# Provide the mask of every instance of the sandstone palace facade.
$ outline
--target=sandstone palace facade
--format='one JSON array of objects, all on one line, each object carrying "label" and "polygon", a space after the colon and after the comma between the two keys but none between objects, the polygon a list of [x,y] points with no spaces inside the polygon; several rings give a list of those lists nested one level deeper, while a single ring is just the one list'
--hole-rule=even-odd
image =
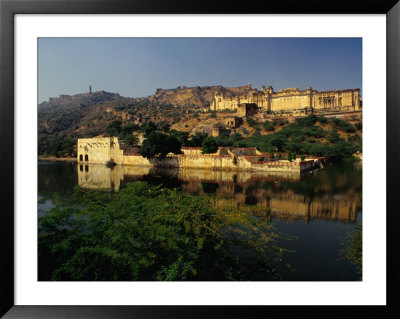
[{"label": "sandstone palace facade", "polygon": [[327,91],[318,91],[314,90],[309,86],[306,90],[302,91],[297,88],[290,88],[282,89],[275,93],[271,86],[262,86],[261,90],[253,89],[249,83],[246,94],[235,96],[225,97],[223,92],[216,92],[214,97],[210,104],[210,109],[216,111],[227,109],[233,110],[238,109],[239,111],[250,104],[256,105],[259,112],[280,113],[329,112],[350,112],[361,111],[362,107],[362,100],[360,96],[360,89],[331,90]]}]

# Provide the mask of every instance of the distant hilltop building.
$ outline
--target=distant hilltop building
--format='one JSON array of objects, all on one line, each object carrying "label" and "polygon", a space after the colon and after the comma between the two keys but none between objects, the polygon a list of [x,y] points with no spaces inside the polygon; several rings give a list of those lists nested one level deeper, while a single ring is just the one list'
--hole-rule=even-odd
[{"label": "distant hilltop building", "polygon": [[251,88],[250,82],[248,85],[249,91],[244,95],[239,95],[232,97],[225,97],[223,92],[216,91],[214,97],[210,103],[210,109],[215,111],[227,109],[238,110],[244,109],[248,105],[258,106],[259,111],[274,112],[284,112],[295,113],[300,111],[305,112],[309,111],[324,112],[338,111],[343,112],[348,112],[361,111],[362,107],[362,100],[360,96],[360,89],[331,90],[327,91],[318,91],[314,90],[309,86],[306,90],[302,91],[297,88],[291,88],[281,89],[276,93],[271,86],[266,87],[263,85],[260,91]]}]

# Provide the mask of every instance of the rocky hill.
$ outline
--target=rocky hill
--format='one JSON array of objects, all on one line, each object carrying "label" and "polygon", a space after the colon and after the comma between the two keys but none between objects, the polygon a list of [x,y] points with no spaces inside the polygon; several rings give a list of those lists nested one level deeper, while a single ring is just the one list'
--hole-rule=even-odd
[{"label": "rocky hill", "polygon": [[[284,130],[285,125],[289,125],[289,119],[293,124],[294,118],[285,118],[278,115],[257,114],[250,118],[240,119],[235,119],[236,110],[211,111],[207,107],[217,91],[223,93],[225,97],[231,97],[248,93],[253,90],[249,85],[232,88],[226,88],[221,86],[191,87],[180,87],[173,89],[157,89],[153,96],[138,98],[131,98],[123,97],[118,94],[102,91],[60,96],[38,105],[38,151],[39,155],[64,156],[75,156],[76,139],[84,137],[105,136],[117,136],[128,145],[133,145],[140,135],[151,129],[165,131],[172,130],[179,131],[180,136],[215,135],[220,135],[218,143],[223,146],[230,146],[233,142],[266,150],[270,148],[272,144],[270,135],[276,135],[277,143],[283,139],[287,139],[287,134],[291,134],[294,128],[301,139],[295,138],[290,146],[292,151],[296,145],[305,145],[310,148],[316,140],[326,144],[329,140],[345,141],[355,144],[360,145],[362,130],[361,117],[349,118],[348,122],[323,119],[324,123],[312,123],[313,128],[307,128],[307,124],[301,130],[291,127],[290,133]],[[316,154],[325,154],[318,150],[311,149]],[[337,129],[337,133],[332,131]]]},{"label": "rocky hill", "polygon": [[102,91],[99,91],[91,93],[84,93],[73,95],[61,95],[57,98],[51,97],[48,101],[40,103],[38,106],[38,112],[55,111],[59,109],[67,109],[72,107],[81,106],[88,106],[105,102],[110,101],[121,102],[130,100],[127,98],[122,97],[117,93],[113,93]]},{"label": "rocky hill", "polygon": [[173,89],[157,89],[154,95],[149,97],[149,100],[153,102],[170,104],[178,106],[194,106],[205,107],[210,105],[210,102],[214,97],[216,91],[223,93],[227,97],[232,97],[238,95],[246,94],[249,90],[249,86],[232,87],[228,88],[218,85],[216,86],[209,86],[199,87],[201,86],[191,87],[181,86],[177,88]]},{"label": "rocky hill", "polygon": [[126,106],[132,103],[146,101],[150,104],[168,104],[177,107],[205,107],[209,105],[211,100],[214,98],[215,92],[223,93],[227,97],[231,97],[246,94],[250,90],[249,86],[232,87],[228,88],[218,85],[217,86],[191,87],[180,86],[174,89],[156,89],[155,94],[147,97],[123,97],[118,93],[114,93],[103,91],[104,90],[91,93],[82,93],[74,95],[61,95],[58,97],[51,97],[48,101],[38,104],[38,111],[43,112],[56,111],[61,109],[66,110],[78,106],[82,107],[96,105],[107,104],[107,106]]}]

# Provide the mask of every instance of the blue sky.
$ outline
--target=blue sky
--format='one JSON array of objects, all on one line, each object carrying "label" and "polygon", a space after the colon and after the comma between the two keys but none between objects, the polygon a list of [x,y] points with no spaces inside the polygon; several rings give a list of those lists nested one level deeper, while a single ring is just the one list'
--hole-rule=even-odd
[{"label": "blue sky", "polygon": [[154,94],[156,88],[175,88],[180,85],[191,86],[222,85],[227,87],[246,85],[250,82],[252,86],[259,89],[262,85],[272,85],[275,91],[282,88],[293,87],[304,89],[309,85],[318,90],[354,88],[362,88],[362,38],[357,38],[39,38],[38,43],[38,97],[39,103],[62,94],[74,94],[87,92],[90,84],[93,91],[104,90],[110,92],[115,92],[127,97],[141,97]]}]

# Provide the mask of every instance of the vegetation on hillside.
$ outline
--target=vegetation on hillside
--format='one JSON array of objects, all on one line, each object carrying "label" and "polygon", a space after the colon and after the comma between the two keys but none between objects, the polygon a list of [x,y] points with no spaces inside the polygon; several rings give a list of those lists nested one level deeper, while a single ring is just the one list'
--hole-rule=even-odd
[{"label": "vegetation on hillside", "polygon": [[71,198],[63,199],[55,195],[53,199],[54,207],[39,219],[39,280],[125,280],[281,280],[280,274],[276,270],[277,265],[287,265],[282,262],[284,250],[278,245],[278,239],[282,237],[255,207],[230,210],[211,207],[210,198],[192,196],[179,191],[150,186],[144,182],[136,182],[127,185],[117,193],[102,191],[87,191],[77,188]]},{"label": "vegetation on hillside", "polygon": [[[275,124],[268,120],[263,123],[262,125],[268,133],[263,135],[259,130],[248,137],[244,137],[235,133],[230,136],[225,134],[220,135],[215,139],[218,146],[249,147],[255,147],[262,152],[279,152],[292,153],[292,159],[295,154],[305,154],[315,156],[324,156],[333,161],[340,161],[352,158],[352,154],[362,151],[362,140],[360,130],[347,121],[336,118],[329,119],[322,116],[312,115],[296,119],[294,123],[286,123],[282,122]],[[254,127],[259,127],[259,123],[252,119],[246,121]],[[347,138],[341,137],[341,134],[345,134]],[[275,128],[279,125],[279,130]]]},{"label": "vegetation on hillside", "polygon": [[[98,136],[117,136],[123,145],[130,147],[138,144],[140,135],[145,138],[143,153],[152,158],[158,154],[166,154],[167,150],[176,153],[177,140],[180,146],[203,147],[203,142],[209,135],[204,132],[191,134],[187,131],[183,131],[191,120],[189,131],[196,122],[200,126],[208,119],[212,120],[215,125],[223,125],[221,121],[225,113],[228,117],[231,109],[224,112],[202,111],[195,105],[178,106],[167,103],[162,99],[149,98],[133,99],[122,98],[118,95],[106,94],[104,100],[90,99],[86,96],[70,97],[52,101],[53,106],[46,105],[41,107],[38,116],[38,155],[62,157],[67,156],[76,157],[76,139]],[[333,161],[339,161],[350,159],[354,153],[362,151],[362,121],[350,121],[337,118],[328,118],[312,114],[308,116],[296,118],[292,124],[283,119],[272,118],[262,121],[248,116],[241,127],[224,132],[213,140],[217,146],[234,147],[255,147],[261,151],[270,153],[277,152],[291,153],[291,158],[295,155],[303,155],[324,156]],[[167,148],[163,147],[157,149],[146,140],[153,131],[165,134],[153,134],[152,139],[160,140],[168,134]],[[182,89],[178,88],[174,94],[182,94],[190,89],[186,88]],[[167,96],[169,91],[163,90],[158,96]],[[178,131],[174,123],[183,123]],[[59,101],[63,107],[54,107]],[[72,105],[74,101],[83,103]],[[156,145],[161,146],[158,141]],[[206,149],[206,153],[211,151]],[[206,142],[210,143],[211,139]]]}]

